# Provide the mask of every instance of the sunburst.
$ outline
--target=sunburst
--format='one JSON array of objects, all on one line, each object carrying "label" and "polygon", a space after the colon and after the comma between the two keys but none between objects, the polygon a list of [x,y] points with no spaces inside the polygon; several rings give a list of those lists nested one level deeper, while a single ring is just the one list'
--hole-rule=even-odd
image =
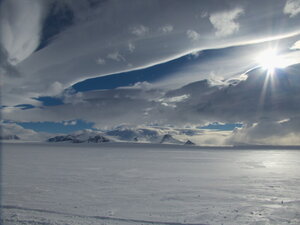
[{"label": "sunburst", "polygon": [[262,52],[256,57],[256,61],[262,69],[267,70],[268,74],[272,74],[276,68],[283,68],[287,66],[286,61],[282,56],[278,54],[277,50],[275,48],[271,48]]}]

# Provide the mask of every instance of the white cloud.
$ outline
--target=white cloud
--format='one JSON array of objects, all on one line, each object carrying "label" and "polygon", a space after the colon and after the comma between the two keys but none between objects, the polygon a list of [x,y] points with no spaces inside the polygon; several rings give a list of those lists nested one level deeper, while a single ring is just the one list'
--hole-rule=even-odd
[{"label": "white cloud", "polygon": [[106,62],[106,60],[102,58],[98,58],[96,61],[96,63],[100,65],[104,65]]},{"label": "white cloud", "polygon": [[17,124],[13,123],[1,123],[0,121],[0,128],[2,131],[2,135],[3,137],[7,136],[11,136],[15,135],[22,141],[43,141],[52,136],[54,134],[45,133],[41,132],[39,133],[34,131],[30,129],[26,129]]},{"label": "white cloud", "polygon": [[129,42],[128,45],[128,50],[132,53],[135,49],[135,45],[133,43]]},{"label": "white cloud", "polygon": [[159,30],[160,30],[164,33],[169,33],[173,31],[173,26],[171,25],[166,25],[159,28]]},{"label": "white cloud", "polygon": [[290,17],[294,17],[298,15],[300,12],[300,0],[287,0],[283,10],[284,13],[289,15]]},{"label": "white cloud", "polygon": [[296,50],[300,49],[300,40],[298,40],[298,41],[294,43],[292,47],[289,49]]},{"label": "white cloud", "polygon": [[137,26],[131,28],[131,33],[135,35],[140,37],[143,36],[149,32],[149,28],[145,26],[141,25]]},{"label": "white cloud", "polygon": [[49,86],[47,90],[45,92],[46,95],[53,96],[60,94],[64,89],[64,87],[60,82],[56,81],[50,85]]},{"label": "white cloud", "polygon": [[71,125],[76,125],[77,123],[77,121],[76,120],[72,120],[70,121],[65,121],[62,123],[66,126]]},{"label": "white cloud", "polygon": [[198,33],[194,30],[187,30],[186,35],[187,33],[188,38],[194,41],[196,41],[200,39],[200,34]]},{"label": "white cloud", "polygon": [[107,58],[118,62],[122,61],[126,61],[126,60],[123,55],[122,55],[117,51],[115,52],[113,52],[107,55]]},{"label": "white cloud", "polygon": [[300,135],[300,117],[293,117],[295,118],[287,119],[279,123],[276,121],[265,119],[262,120],[258,123],[248,126],[234,130],[233,134],[228,138],[227,143],[230,144],[235,144],[239,143],[248,144],[253,144],[276,145],[299,145],[300,143],[299,135]]},{"label": "white cloud", "polygon": [[157,101],[161,102],[172,103],[178,102],[181,102],[189,98],[190,96],[185,94],[183,95],[177,96],[165,98],[162,98]]},{"label": "white cloud", "polygon": [[211,14],[209,17],[209,20],[216,30],[215,35],[218,37],[225,37],[230,35],[238,31],[240,26],[235,20],[241,15],[245,12],[242,8],[236,8],[234,9],[229,11],[225,11]]},{"label": "white cloud", "polygon": [[38,0],[33,0],[29,2],[21,0],[7,0],[2,2],[0,10],[0,37],[1,43],[7,51],[8,55],[8,61],[14,65],[25,59],[34,52],[34,50],[38,47],[40,39],[40,35],[42,27],[42,21],[44,17],[44,7],[42,2]]},{"label": "white cloud", "polygon": [[189,95],[183,94],[185,95],[170,97],[158,99],[158,103],[159,101],[163,106],[176,108],[176,104],[173,103],[176,103],[181,102],[189,98]]}]

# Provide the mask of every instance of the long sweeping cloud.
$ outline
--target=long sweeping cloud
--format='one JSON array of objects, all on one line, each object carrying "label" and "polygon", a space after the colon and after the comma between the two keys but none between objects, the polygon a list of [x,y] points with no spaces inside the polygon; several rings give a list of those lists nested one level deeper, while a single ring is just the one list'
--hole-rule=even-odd
[{"label": "long sweeping cloud", "polygon": [[[70,85],[87,78],[96,77],[123,71],[128,71],[161,63],[176,58],[181,55],[197,50],[244,44],[275,36],[290,35],[299,32],[299,23],[297,23],[298,9],[298,1],[250,1],[237,1],[231,0],[219,2],[220,1],[145,1],[141,2],[137,1],[62,1],[6,0],[1,3],[1,73],[4,86],[2,92],[4,105],[13,105],[27,103],[38,104],[30,98],[45,95],[53,95],[57,94]],[[278,31],[273,30],[270,26],[271,20],[280,22]],[[64,22],[51,24],[52,32],[44,33],[51,20]]]}]

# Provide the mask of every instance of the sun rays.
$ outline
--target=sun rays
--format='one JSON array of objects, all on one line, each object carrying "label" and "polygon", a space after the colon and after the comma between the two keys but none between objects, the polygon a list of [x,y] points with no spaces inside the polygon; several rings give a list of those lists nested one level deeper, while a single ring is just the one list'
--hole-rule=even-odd
[{"label": "sun rays", "polygon": [[264,71],[263,74],[265,74],[265,79],[263,84],[259,101],[259,111],[261,112],[265,106],[265,104],[269,104],[268,102],[273,100],[274,95],[276,87],[276,69],[278,69],[283,68],[287,66],[286,61],[283,56],[278,54],[278,50],[275,48],[270,48],[263,51],[259,54],[256,56],[255,60],[258,65],[258,69],[259,68]]},{"label": "sun rays", "polygon": [[268,49],[264,51],[257,56],[256,60],[259,65],[262,69],[267,70],[268,73],[273,73],[275,69],[276,68],[280,67],[281,63],[281,59],[280,58],[277,54],[277,50],[275,49]]}]

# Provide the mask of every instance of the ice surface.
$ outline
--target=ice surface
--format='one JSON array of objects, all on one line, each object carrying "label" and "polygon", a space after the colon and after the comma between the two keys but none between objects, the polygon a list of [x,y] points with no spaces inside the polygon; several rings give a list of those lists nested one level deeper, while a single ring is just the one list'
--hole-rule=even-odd
[{"label": "ice surface", "polygon": [[212,149],[199,149],[187,146],[126,144],[114,143],[85,145],[81,144],[11,144],[7,143],[2,145],[2,203],[4,224],[14,225],[27,224],[52,225],[117,224],[121,225],[136,224],[163,224],[172,225],[195,224],[231,224],[300,224],[300,150],[265,150]]}]

